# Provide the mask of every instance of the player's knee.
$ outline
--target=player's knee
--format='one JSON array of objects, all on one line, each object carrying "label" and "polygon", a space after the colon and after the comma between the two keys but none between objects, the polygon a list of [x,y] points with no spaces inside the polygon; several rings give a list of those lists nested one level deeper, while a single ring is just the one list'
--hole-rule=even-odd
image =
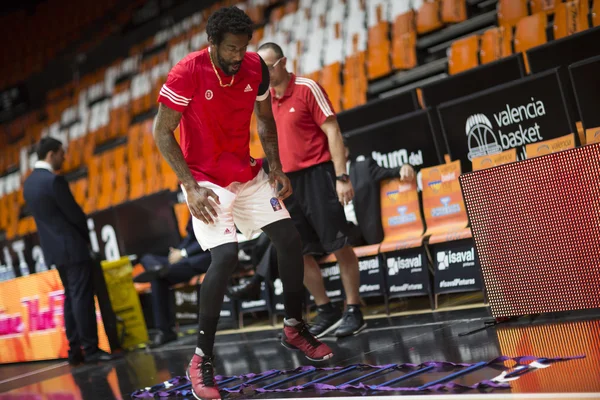
[{"label": "player's knee", "polygon": [[237,265],[238,259],[238,248],[237,243],[228,243],[211,249],[211,255],[212,259],[211,266],[215,265],[220,268],[233,268]]},{"label": "player's knee", "polygon": [[269,235],[273,244],[278,252],[284,252],[288,253],[293,252],[301,252],[302,248],[302,242],[298,231],[290,219],[286,219],[273,224]]}]

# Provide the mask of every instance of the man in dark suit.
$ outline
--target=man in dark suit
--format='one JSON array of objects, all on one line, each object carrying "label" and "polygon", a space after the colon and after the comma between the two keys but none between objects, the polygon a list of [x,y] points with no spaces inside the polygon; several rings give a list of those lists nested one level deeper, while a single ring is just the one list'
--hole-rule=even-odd
[{"label": "man in dark suit", "polygon": [[350,158],[349,149],[345,142],[350,180],[354,188],[355,194],[353,200],[345,206],[345,212],[348,222],[354,225],[350,236],[354,246],[376,244],[383,241],[384,235],[381,219],[380,188],[381,181],[385,179],[399,178],[407,182],[415,179],[415,171],[409,163],[396,168],[387,168],[381,167],[370,157],[354,160]]},{"label": "man in dark suit", "polygon": [[53,138],[45,137],[39,142],[37,151],[38,159],[31,174],[24,183],[23,193],[27,206],[34,218],[47,265],[55,265],[63,284],[65,297],[64,304],[64,316],[66,335],[70,346],[68,359],[71,364],[112,360],[114,357],[98,348],[98,341],[96,317],[94,302],[93,267],[86,216],[73,197],[68,184],[64,177],[57,174],[65,161],[65,153],[61,142]]},{"label": "man in dark suit", "polygon": [[187,282],[193,277],[207,272],[211,262],[211,255],[209,251],[204,251],[196,239],[191,217],[186,227],[187,235],[176,248],[171,248],[168,256],[146,254],[141,257],[140,262],[146,271],[134,278],[134,282],[151,282],[152,294],[152,306],[156,325],[159,330],[150,343],[150,347],[156,347],[177,339],[177,335],[174,331],[174,313],[171,306],[169,287],[179,283]]}]

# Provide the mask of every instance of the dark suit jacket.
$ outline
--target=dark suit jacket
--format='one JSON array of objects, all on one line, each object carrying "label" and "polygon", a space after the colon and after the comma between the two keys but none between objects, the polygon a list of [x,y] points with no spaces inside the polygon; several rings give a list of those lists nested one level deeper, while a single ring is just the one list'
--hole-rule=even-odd
[{"label": "dark suit jacket", "polygon": [[23,191],[27,206],[34,218],[44,255],[46,264],[59,266],[74,264],[91,260],[91,255],[88,246],[90,242],[86,216],[73,197],[67,182],[64,177],[55,174],[46,169],[36,168],[25,181]]},{"label": "dark suit jacket", "polygon": [[383,241],[384,235],[381,219],[380,188],[380,182],[384,179],[399,177],[400,168],[382,168],[371,158],[367,158],[363,161],[352,161],[349,170],[350,179],[355,192],[353,203],[358,224],[364,238],[367,244],[375,244]]}]

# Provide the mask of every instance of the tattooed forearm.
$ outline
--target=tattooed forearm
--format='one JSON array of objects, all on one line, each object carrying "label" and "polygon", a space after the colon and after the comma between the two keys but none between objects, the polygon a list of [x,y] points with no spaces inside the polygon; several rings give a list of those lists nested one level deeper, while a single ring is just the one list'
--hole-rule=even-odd
[{"label": "tattooed forearm", "polygon": [[184,158],[180,147],[175,138],[173,133],[180,121],[181,117],[181,113],[173,110],[159,103],[159,111],[154,123],[153,135],[157,146],[163,156],[175,173],[181,183],[185,186],[192,186],[197,184],[190,171]]},{"label": "tattooed forearm", "polygon": [[277,132],[274,120],[268,121],[261,121],[259,118],[258,123],[258,132],[264,152],[268,160],[270,169],[281,169],[281,164],[279,156],[278,141]]},{"label": "tattooed forearm", "polygon": [[278,141],[276,124],[272,114],[270,97],[262,102],[257,102],[255,109],[257,120],[257,128],[259,137],[264,151],[268,161],[270,170],[281,169],[281,163],[279,155]]}]

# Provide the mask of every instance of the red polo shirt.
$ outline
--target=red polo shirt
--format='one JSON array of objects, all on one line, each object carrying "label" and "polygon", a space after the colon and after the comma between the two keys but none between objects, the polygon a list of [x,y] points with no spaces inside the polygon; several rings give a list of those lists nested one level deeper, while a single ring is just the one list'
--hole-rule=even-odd
[{"label": "red polo shirt", "polygon": [[335,116],[330,100],[321,86],[313,80],[296,76],[291,73],[291,79],[282,98],[275,98],[275,91],[271,88],[271,97],[273,112],[277,127],[280,157],[282,164],[282,168],[285,173],[301,170],[331,160],[327,137],[320,127],[328,117]]}]

